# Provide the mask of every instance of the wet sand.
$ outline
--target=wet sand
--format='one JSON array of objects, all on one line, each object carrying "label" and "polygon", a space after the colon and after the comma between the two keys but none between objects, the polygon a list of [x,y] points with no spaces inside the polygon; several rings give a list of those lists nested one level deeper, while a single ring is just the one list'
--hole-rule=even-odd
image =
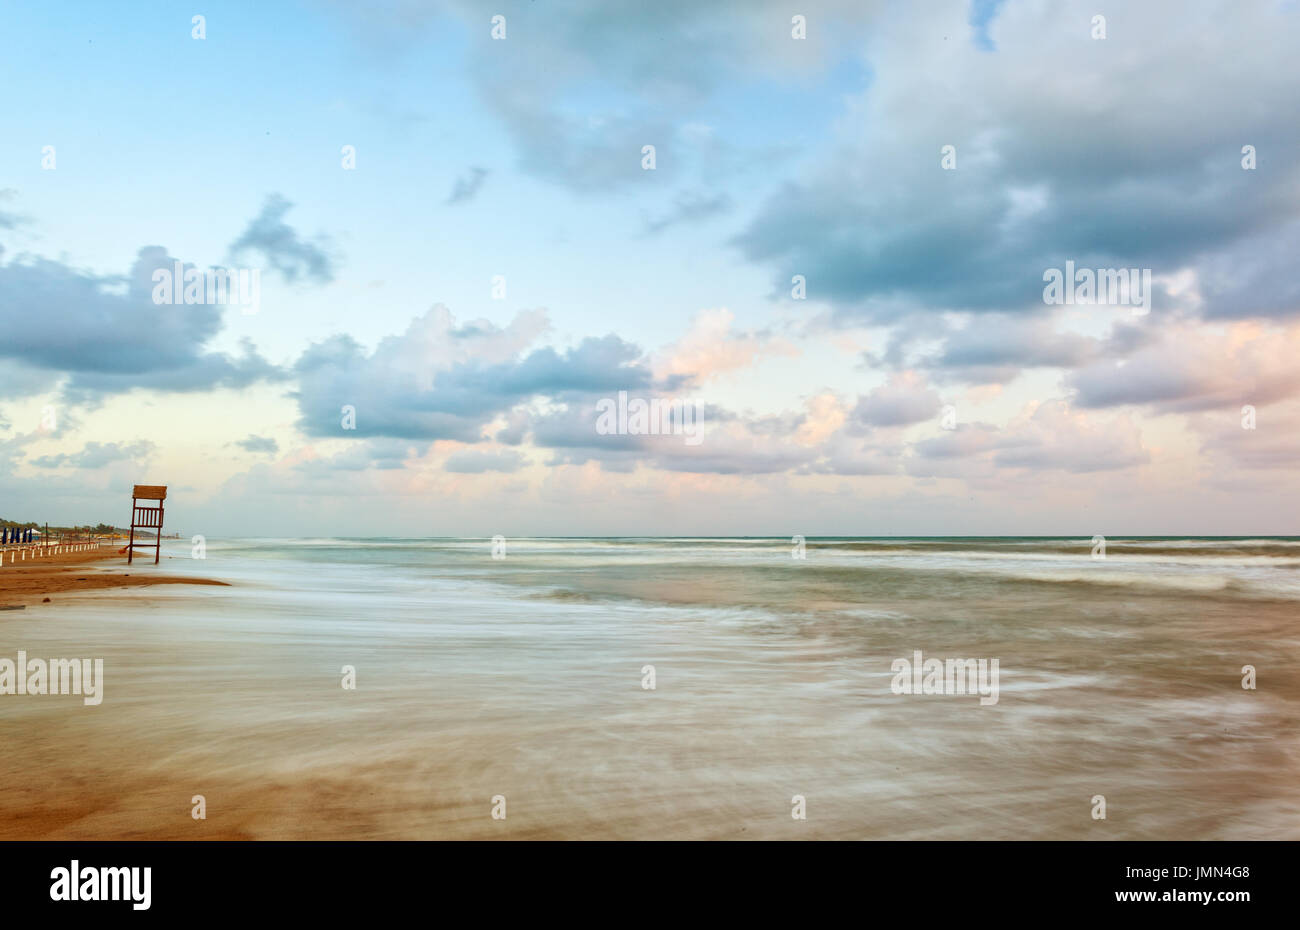
[{"label": "wet sand", "polygon": [[179,576],[168,573],[164,564],[155,567],[151,554],[147,561],[139,555],[131,566],[127,564],[126,556],[118,554],[118,547],[95,550],[42,555],[11,562],[9,552],[5,553],[0,573],[0,608],[44,603],[44,599],[72,593],[114,588],[141,587],[164,584],[225,585],[222,581],[186,576]]}]

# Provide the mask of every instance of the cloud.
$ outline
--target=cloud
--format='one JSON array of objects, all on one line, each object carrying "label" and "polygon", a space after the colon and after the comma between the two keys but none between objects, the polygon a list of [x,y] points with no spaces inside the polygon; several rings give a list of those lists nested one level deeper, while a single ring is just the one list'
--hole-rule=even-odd
[{"label": "cloud", "polygon": [[700,445],[689,445],[681,435],[632,436],[628,435],[599,435],[594,432],[594,412],[590,419],[583,417],[575,420],[573,433],[561,435],[554,422],[539,426],[536,439],[538,445],[550,447],[555,454],[547,465],[582,465],[595,460],[607,472],[630,472],[640,466],[664,472],[734,475],[757,475],[783,473],[811,463],[818,457],[816,450],[752,434],[741,428],[729,431],[712,429]]},{"label": "cloud", "polygon": [[708,5],[682,0],[616,7],[590,0],[560,0],[543,8],[525,0],[504,0],[495,10],[506,17],[507,40],[493,41],[479,5],[469,0],[385,0],[360,12],[334,3],[332,7],[354,17],[367,40],[391,44],[412,40],[424,30],[462,29],[468,35],[467,74],[490,113],[500,122],[517,153],[517,164],[524,172],[583,194],[626,188],[647,180],[640,166],[642,145],[657,145],[660,175],[704,174],[738,166],[734,151],[720,140],[702,137],[695,129],[710,115],[729,116],[731,101],[715,99],[720,88],[783,76],[819,75],[843,57],[879,4],[852,0],[816,0],[801,9],[812,23],[805,41],[790,40],[791,9],[779,0],[729,0]]},{"label": "cloud", "polygon": [[859,400],[852,413],[853,421],[871,426],[902,426],[920,422],[937,416],[940,405],[939,395],[915,372],[903,372],[890,377],[888,383],[874,390]]},{"label": "cloud", "polygon": [[526,464],[526,458],[515,451],[487,451],[468,449],[451,454],[446,461],[444,467],[449,472],[472,474],[491,472],[513,473]]},{"label": "cloud", "polygon": [[1025,468],[1037,471],[1060,470],[1077,473],[1117,470],[1147,463],[1151,457],[1143,445],[1138,427],[1124,416],[1101,421],[1070,408],[1064,400],[1043,403],[1025,420],[1011,424],[1006,431],[1008,435],[994,456],[994,463],[1001,468]]},{"label": "cloud", "polygon": [[[786,518],[823,494],[833,520],[891,526],[883,514],[900,499],[943,532],[946,509],[997,483],[1000,503],[1073,519],[1089,503],[1119,512],[1151,486],[1183,509],[1207,471],[1277,468],[1273,494],[1281,500],[1300,390],[1292,318],[1300,307],[1300,280],[1290,270],[1300,239],[1300,131],[1293,119],[1296,5],[1152,2],[1108,11],[1109,39],[1088,38],[1093,9],[1078,1],[937,0],[925,6],[821,0],[794,9],[773,0],[667,1],[628,10],[590,0],[501,0],[511,38],[492,42],[483,9],[467,0],[380,0],[364,8],[329,0],[343,15],[406,36],[438,34],[409,64],[443,60],[448,89],[478,94],[460,140],[513,147],[514,158],[463,156],[431,198],[465,205],[510,169],[558,186],[524,207],[609,236],[608,259],[677,250],[669,279],[734,297],[644,347],[606,329],[567,331],[602,310],[600,287],[629,277],[619,268],[590,282],[592,299],[564,309],[560,336],[543,310],[463,323],[439,306],[388,331],[372,327],[393,308],[359,303],[335,311],[372,316],[362,328],[316,340],[284,371],[223,332],[224,307],[154,307],[148,273],[173,261],[156,246],[120,276],[5,252],[0,271],[0,391],[10,398],[52,391],[88,404],[128,390],[195,391],[286,381],[301,436],[243,419],[209,441],[212,467],[252,467],[231,484],[299,498],[276,513],[317,511],[307,487],[350,519],[381,520],[369,499],[414,522],[464,488],[482,496],[474,520],[524,486],[523,510],[548,506],[587,527],[628,519],[629,507],[591,514],[609,489],[640,488],[670,525],[676,488],[709,489],[676,509],[690,522]],[[338,269],[328,241],[275,193],[218,240],[293,283],[331,281]],[[1070,260],[1082,267],[1152,267],[1158,289],[1152,315],[1140,319],[1099,308],[1045,308],[1042,272]],[[595,404],[625,389],[637,396],[707,400],[704,439],[597,434]],[[0,441],[10,468],[29,466],[61,493],[78,462],[108,461],[127,450],[32,434]],[[729,224],[742,265],[679,246]],[[786,295],[792,274],[806,275],[813,305],[753,306],[769,281]],[[952,384],[981,386],[953,399],[973,421],[942,431],[937,416]],[[1243,432],[1233,421],[1243,402],[1258,405],[1261,429]],[[40,404],[5,405],[6,418],[26,430]],[[12,195],[0,191],[0,234],[17,223]],[[667,307],[636,332],[663,333],[675,309]],[[792,13],[808,14],[809,39],[790,39]],[[1258,147],[1259,169],[1241,170],[1241,145]],[[581,487],[582,493],[549,501],[542,485]],[[642,145],[657,146],[659,169],[641,171]],[[958,170],[941,169],[940,146],[957,146]],[[870,371],[865,388],[851,367],[865,347]],[[371,92],[326,99],[342,113]],[[968,487],[923,500],[943,478]],[[293,324],[280,317],[269,338],[293,339]],[[105,405],[104,418],[130,416],[132,402]],[[191,406],[174,400],[156,413],[171,418]],[[401,191],[398,162],[381,192]],[[393,101],[394,119],[425,104]],[[406,287],[381,267],[363,275]],[[368,251],[382,266],[388,253],[377,240]],[[569,201],[563,193],[600,196],[600,203]],[[207,436],[221,417],[191,425]],[[890,496],[904,483],[926,493]]]},{"label": "cloud", "polygon": [[[640,466],[664,472],[740,475],[773,474],[808,468],[823,454],[822,441],[845,419],[837,398],[822,394],[804,400],[805,411],[759,416],[737,414],[707,403],[685,423],[690,429],[681,431],[665,428],[659,434],[601,433],[596,430],[599,414],[594,401],[570,402],[565,407],[535,416],[531,426],[531,441],[536,447],[550,449],[554,453],[547,465],[582,465],[596,461],[604,471],[631,472]],[[690,403],[690,398],[641,394],[642,399],[654,397],[662,402]]]},{"label": "cloud", "polygon": [[997,448],[999,432],[998,427],[987,423],[959,423],[955,428],[939,435],[919,441],[913,445],[913,450],[920,460],[931,462],[972,458]]},{"label": "cloud", "polygon": [[131,443],[110,443],[88,442],[79,453],[42,456],[31,460],[32,465],[43,468],[71,467],[81,469],[97,469],[113,463],[127,461],[139,463],[152,455],[156,448],[152,442],[138,441]]},{"label": "cloud", "polygon": [[13,229],[30,222],[29,218],[23,215],[11,212],[3,208],[5,204],[16,199],[16,191],[10,188],[0,189],[0,229]]},{"label": "cloud", "polygon": [[654,368],[657,378],[699,385],[722,374],[749,367],[763,357],[773,355],[794,356],[799,352],[790,342],[777,338],[768,330],[732,331],[736,315],[728,308],[712,308],[699,311],[694,317],[687,332],[676,342],[656,354]]},{"label": "cloud", "polygon": [[467,202],[475,197],[483,185],[489,173],[486,169],[475,166],[465,175],[456,180],[452,190],[446,201],[449,206]]},{"label": "cloud", "polygon": [[249,435],[246,439],[237,441],[233,444],[249,452],[260,454],[276,454],[279,450],[279,444],[274,438]]},{"label": "cloud", "polygon": [[671,209],[658,217],[646,219],[643,230],[645,235],[657,235],[672,227],[685,224],[694,224],[730,212],[733,207],[733,200],[725,193],[711,195],[701,192],[685,192],[677,196]]},{"label": "cloud", "polygon": [[1160,341],[1145,345],[1124,359],[1100,361],[1067,374],[1065,381],[1075,392],[1074,404],[1090,409],[1128,405],[1149,405],[1159,412],[1187,412],[1216,408],[1232,410],[1247,402],[1260,407],[1300,394],[1300,368],[1295,364],[1300,351],[1300,324],[1284,328],[1273,324],[1243,322],[1214,325],[1184,323],[1165,326]]},{"label": "cloud", "polygon": [[653,467],[666,471],[697,473],[749,475],[781,473],[806,465],[815,460],[817,453],[813,450],[793,446],[759,442],[751,437],[733,437],[724,435],[710,437],[706,444],[694,447],[683,444],[678,449],[663,442],[660,446],[661,452],[650,460]]},{"label": "cloud", "polygon": [[971,0],[970,5],[969,21],[973,31],[975,45],[985,51],[996,51],[996,45],[988,33],[991,24],[1005,0]]},{"label": "cloud", "polygon": [[880,476],[900,473],[904,448],[901,443],[878,443],[841,434],[833,437],[822,447],[819,460],[808,470],[813,473],[849,476]]},{"label": "cloud", "polygon": [[1213,472],[1233,483],[1236,469],[1283,471],[1293,475],[1300,466],[1300,403],[1293,401],[1264,411],[1256,409],[1253,428],[1244,428],[1245,415],[1240,408],[1198,413],[1189,418],[1189,425],[1201,438],[1199,450],[1207,459]]},{"label": "cloud", "polygon": [[1120,470],[1147,463],[1150,459],[1137,426],[1124,415],[1101,420],[1087,412],[1074,410],[1065,400],[1053,400],[1032,406],[1002,428],[986,423],[959,424],[956,429],[914,443],[905,462],[906,471],[914,476],[987,479],[1005,470],[1081,473]]},{"label": "cloud", "polygon": [[[614,336],[588,337],[572,348],[530,347],[549,327],[544,311],[523,311],[503,329],[483,319],[459,327],[449,311],[440,305],[414,320],[403,335],[386,337],[370,354],[348,336],[337,336],[309,348],[293,367],[300,383],[296,395],[301,413],[299,426],[309,435],[343,438],[386,437],[419,440],[451,439],[472,444],[481,440],[488,425],[534,398],[561,399],[645,388],[652,384],[652,374],[639,348]],[[341,412],[344,405],[355,408],[355,429],[343,429]]]},{"label": "cloud", "polygon": [[[1293,52],[1296,12],[1275,4],[1147,3],[1111,15],[1107,39],[1093,42],[1088,35],[1093,6],[1071,3],[1004,4],[989,25],[997,53],[945,39],[965,31],[966,4],[902,7],[870,35],[865,51],[874,79],[863,94],[848,102],[834,148],[764,201],[734,242],[745,257],[770,269],[775,291],[783,293],[792,274],[806,275],[809,297],[834,305],[839,321],[891,320],[909,308],[1011,313],[1042,309],[1042,273],[1073,259],[1080,268],[1138,267],[1166,274],[1246,258],[1251,280],[1269,283],[1266,301],[1235,285],[1211,294],[1207,314],[1297,313],[1297,289],[1289,269],[1300,198],[1300,161],[1285,158],[1257,171],[1242,170],[1240,149],[1247,141],[1272,154],[1300,148],[1300,124],[1269,115],[1290,110],[1300,64]],[[950,144],[957,148],[957,169],[942,170],[939,147]],[[1191,61],[1239,62],[1231,73],[1188,65]],[[1251,250],[1247,244],[1264,242],[1274,247]]]},{"label": "cloud", "polygon": [[1285,317],[1295,315],[1300,307],[1300,276],[1283,272],[1300,252],[1300,220],[1295,220],[1275,229],[1243,238],[1229,247],[1202,259],[1195,267],[1198,295],[1208,319],[1260,317]]},{"label": "cloud", "polygon": [[310,452],[286,464],[296,472],[308,474],[312,480],[332,480],[337,472],[362,472],[374,469],[381,471],[396,471],[404,469],[409,459],[419,453],[423,444],[388,438],[378,438],[356,443],[343,451],[331,456],[320,456]]},{"label": "cloud", "polygon": [[816,445],[823,442],[843,427],[849,414],[839,397],[829,391],[825,391],[805,399],[804,403],[805,409],[790,437],[794,441],[806,445]]},{"label": "cloud", "polygon": [[304,240],[297,231],[283,221],[293,204],[279,194],[271,194],[266,200],[260,212],[237,239],[230,244],[229,251],[233,258],[251,252],[258,255],[287,282],[292,283],[304,278],[320,283],[328,283],[334,279],[334,263],[326,249],[329,241],[322,236],[313,241]]},{"label": "cloud", "polygon": [[62,382],[66,398],[75,402],[94,401],[98,396],[142,388],[169,391],[197,391],[220,386],[239,387],[281,376],[248,342],[237,357],[204,349],[222,331],[222,305],[156,305],[152,299],[152,273],[157,269],[172,271],[174,260],[161,246],[141,248],[131,270],[123,276],[100,275],[40,257],[16,258],[0,267],[0,358],[15,363],[27,376],[0,381],[0,395],[32,393],[33,372],[46,372],[45,391]]},{"label": "cloud", "polygon": [[963,327],[947,332],[937,352],[917,359],[915,364],[934,373],[938,379],[975,384],[1006,384],[1028,367],[1074,368],[1103,355],[1107,348],[1100,339],[1058,330],[1053,320],[991,313],[980,315],[966,315]]}]

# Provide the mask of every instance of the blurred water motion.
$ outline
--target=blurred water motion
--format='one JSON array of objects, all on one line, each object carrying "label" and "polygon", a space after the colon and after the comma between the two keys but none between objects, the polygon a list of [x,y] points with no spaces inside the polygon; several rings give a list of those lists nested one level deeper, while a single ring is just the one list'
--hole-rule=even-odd
[{"label": "blurred water motion", "polygon": [[[86,708],[78,697],[0,695],[0,836],[60,838],[507,838],[1240,839],[1300,837],[1300,542],[1290,539],[1112,539],[1100,561],[1086,539],[808,540],[805,560],[793,558],[791,540],[510,540],[506,559],[492,560],[489,540],[211,540],[203,563],[177,547],[165,569],[231,581],[234,588],[175,588],[70,598],[0,619],[0,656],[103,657],[104,704]],[[968,695],[893,694],[891,662],[919,650],[936,657],[999,659],[1000,701],[991,707]],[[1242,689],[1243,665],[1257,668],[1258,690]],[[791,819],[793,796],[806,797],[807,820]],[[207,820],[191,818],[193,795],[206,798]],[[490,817],[495,795],[507,797],[506,820]],[[345,665],[356,667],[357,690],[340,687]],[[1106,820],[1093,820],[1094,795],[1106,797]],[[654,666],[655,690],[642,688],[644,666]]]}]

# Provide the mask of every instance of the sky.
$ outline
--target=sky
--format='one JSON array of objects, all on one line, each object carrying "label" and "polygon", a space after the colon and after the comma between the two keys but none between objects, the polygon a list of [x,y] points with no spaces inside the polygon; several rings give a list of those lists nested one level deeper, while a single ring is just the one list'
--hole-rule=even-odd
[{"label": "sky", "polygon": [[[168,530],[205,535],[1260,535],[1300,533],[1300,277],[1300,5],[1293,1],[1109,3],[1035,0],[607,3],[590,0],[208,2],[18,2],[0,9],[0,517],[53,523],[124,523],[132,483],[168,484]],[[695,435],[601,427],[600,414],[621,397],[699,411]],[[160,287],[177,269],[257,282],[242,293]],[[1110,269],[1132,270],[1132,288],[1078,290]],[[1052,272],[1068,278],[1069,302],[1048,295]]]}]

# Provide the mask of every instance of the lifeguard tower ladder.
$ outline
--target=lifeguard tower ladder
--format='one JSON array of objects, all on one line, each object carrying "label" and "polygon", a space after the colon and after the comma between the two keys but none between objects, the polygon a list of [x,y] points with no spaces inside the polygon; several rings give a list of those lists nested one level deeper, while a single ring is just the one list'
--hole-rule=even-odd
[{"label": "lifeguard tower ladder", "polygon": [[[166,498],[167,486],[155,486],[135,485],[133,491],[133,505],[128,548],[128,565],[133,561],[134,548],[155,548],[155,564],[159,564],[164,512],[163,503]],[[154,544],[137,544],[133,541],[136,528],[147,528],[156,530],[156,540]],[[141,506],[140,501],[157,501],[157,506]]]}]

